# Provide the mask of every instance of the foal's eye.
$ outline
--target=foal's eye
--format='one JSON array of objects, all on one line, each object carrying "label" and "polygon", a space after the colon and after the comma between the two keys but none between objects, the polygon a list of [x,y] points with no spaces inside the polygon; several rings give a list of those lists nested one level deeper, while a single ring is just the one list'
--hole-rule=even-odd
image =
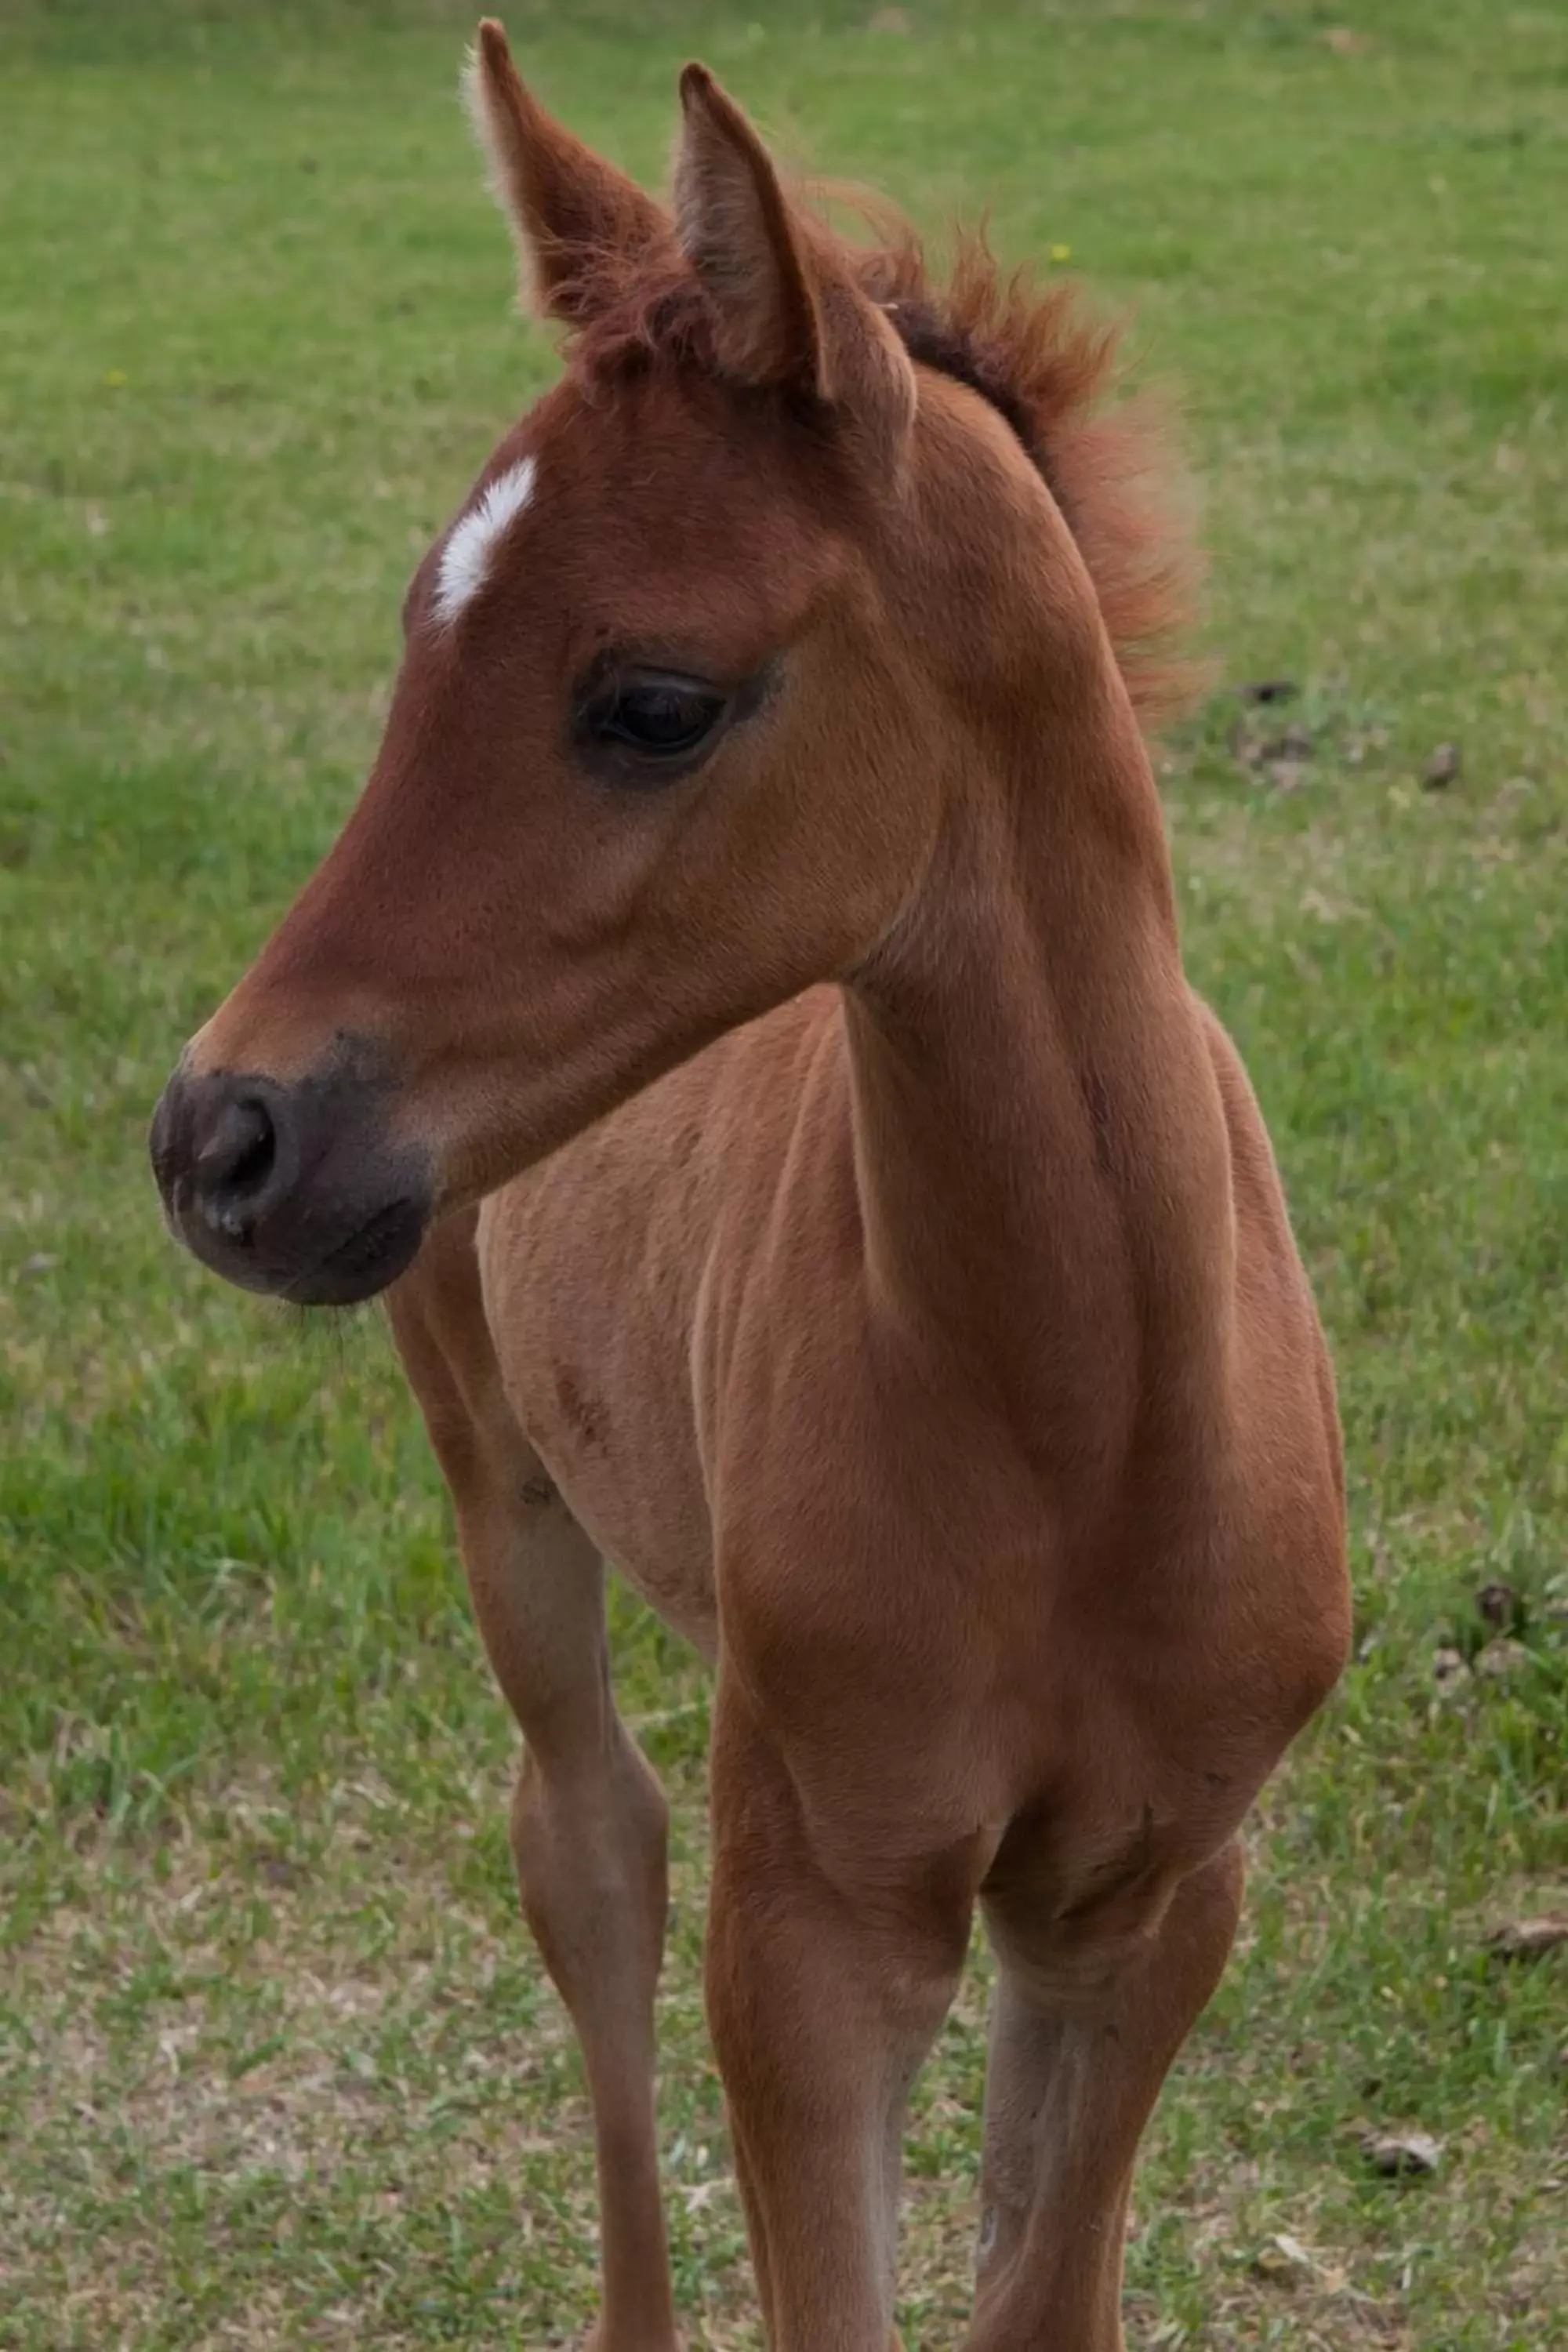
[{"label": "foal's eye", "polygon": [[697,681],[658,674],[621,680],[594,713],[595,731],[604,740],[627,747],[652,761],[679,758],[696,750],[716,728],[726,711],[726,698]]}]

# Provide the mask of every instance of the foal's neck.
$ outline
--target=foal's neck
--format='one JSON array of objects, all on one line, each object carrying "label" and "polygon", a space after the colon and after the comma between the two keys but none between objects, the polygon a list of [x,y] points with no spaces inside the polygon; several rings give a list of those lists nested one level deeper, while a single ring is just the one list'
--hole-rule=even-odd
[{"label": "foal's neck", "polygon": [[1198,1009],[1183,979],[1163,824],[1142,736],[1108,653],[1079,709],[1026,715],[988,772],[961,794],[918,899],[847,991],[857,1160],[868,1276],[878,1314],[990,1397],[1041,1464],[1068,1469],[1076,1487],[1112,1475],[1136,1437],[1152,1438],[1151,1398],[1163,1443],[1186,1443],[1185,1416],[1213,1407],[1231,1256],[1230,1197],[1220,1104]]}]

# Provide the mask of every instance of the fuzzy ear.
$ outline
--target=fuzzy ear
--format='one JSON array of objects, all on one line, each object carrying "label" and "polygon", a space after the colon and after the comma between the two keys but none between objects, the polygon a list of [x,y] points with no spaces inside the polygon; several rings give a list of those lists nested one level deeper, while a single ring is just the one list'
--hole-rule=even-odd
[{"label": "fuzzy ear", "polygon": [[718,320],[720,363],[742,382],[793,385],[831,404],[883,462],[895,463],[912,422],[915,402],[914,373],[892,327],[836,261],[827,240],[794,212],[765,149],[749,121],[703,66],[687,65],[679,80],[684,119],[675,167],[675,232],[679,246],[705,286]]},{"label": "fuzzy ear", "polygon": [[520,249],[526,299],[542,313],[565,318],[576,316],[574,290],[595,257],[607,251],[626,254],[669,239],[668,221],[657,204],[631,180],[580,142],[534,100],[515,69],[501,25],[482,19],[463,81],[465,99],[489,165],[492,185]]},{"label": "fuzzy ear", "polygon": [[806,391],[824,392],[820,327],[806,257],[772,161],[748,121],[704,67],[693,62],[683,68],[679,87],[684,117],[673,179],[677,241],[707,288],[719,320],[721,362],[728,372],[748,382],[793,382]]}]

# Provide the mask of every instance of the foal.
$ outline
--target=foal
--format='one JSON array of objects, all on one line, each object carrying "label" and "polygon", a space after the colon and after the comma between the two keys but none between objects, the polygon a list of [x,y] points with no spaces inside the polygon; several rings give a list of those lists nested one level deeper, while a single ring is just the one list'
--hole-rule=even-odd
[{"label": "foal", "polygon": [[657,2173],[652,2015],[667,1907],[664,1799],[615,1709],[605,1654],[603,1558],[716,1662],[707,1991],[767,2328],[774,2352],[886,2352],[892,2326],[900,2138],[907,2091],[952,1998],[978,1899],[996,1952],[973,2352],[1113,2352],[1134,2153],[1163,2077],[1223,1969],[1241,1895],[1240,1826],[1265,1777],[1337,1678],[1348,1640],[1338,1437],[1330,1368],[1258,1114],[1233,1047],[1183,977],[1166,845],[1137,711],[1155,684],[1146,648],[1175,613],[1175,570],[1129,500],[1135,444],[1089,415],[1109,354],[1055,297],[1034,302],[972,260],[944,292],[910,248],[853,250],[795,208],[751,127],[702,68],[689,67],[670,215],[541,111],[487,22],[472,72],[476,116],[541,309],[568,329],[564,377],[503,440],[408,593],[405,654],[380,755],[345,831],[256,963],[187,1050],[156,1114],[153,1157],[174,1230],[231,1280],[308,1303],[386,1295],[395,1333],[451,1490],[480,1630],[527,1744],[510,1827],[524,1909],[580,2034],[592,2094],[603,2219],[598,2352],[668,2352],[677,2341]]}]

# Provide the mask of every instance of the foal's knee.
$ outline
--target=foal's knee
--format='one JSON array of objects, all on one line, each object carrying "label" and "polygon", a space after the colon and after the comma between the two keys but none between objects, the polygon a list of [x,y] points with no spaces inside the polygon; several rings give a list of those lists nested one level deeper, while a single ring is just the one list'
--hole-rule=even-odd
[{"label": "foal's knee", "polygon": [[531,1753],[525,1759],[515,1787],[510,1819],[510,1839],[524,1913],[551,1971],[563,1990],[587,1968],[628,1967],[639,1975],[656,1976],[662,1956],[668,1894],[668,1804],[658,1780],[636,1744],[616,1721],[592,1764],[551,1768]]}]

